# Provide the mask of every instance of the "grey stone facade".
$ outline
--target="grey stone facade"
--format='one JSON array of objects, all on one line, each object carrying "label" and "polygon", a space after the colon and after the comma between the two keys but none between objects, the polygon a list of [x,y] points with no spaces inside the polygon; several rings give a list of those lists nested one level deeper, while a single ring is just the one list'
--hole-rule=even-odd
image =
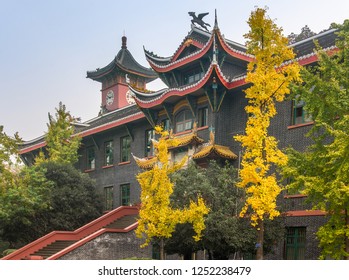
[{"label": "grey stone facade", "polygon": [[115,260],[136,258],[141,259],[152,259],[152,245],[141,249],[142,240],[136,237],[134,231],[131,231],[127,233],[105,233],[92,240],[72,251],[61,257],[60,260]]}]

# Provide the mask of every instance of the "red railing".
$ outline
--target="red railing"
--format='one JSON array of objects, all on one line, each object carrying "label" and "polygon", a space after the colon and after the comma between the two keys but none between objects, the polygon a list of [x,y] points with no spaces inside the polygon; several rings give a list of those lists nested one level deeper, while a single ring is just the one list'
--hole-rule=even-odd
[{"label": "red railing", "polygon": [[129,215],[137,215],[139,211],[139,208],[134,206],[122,206],[109,212],[87,224],[74,231],[54,231],[32,242],[8,255],[2,258],[2,260],[18,260],[28,258],[32,254],[50,244],[56,241],[61,240],[79,240],[84,238],[94,233],[116,220],[124,216]]}]

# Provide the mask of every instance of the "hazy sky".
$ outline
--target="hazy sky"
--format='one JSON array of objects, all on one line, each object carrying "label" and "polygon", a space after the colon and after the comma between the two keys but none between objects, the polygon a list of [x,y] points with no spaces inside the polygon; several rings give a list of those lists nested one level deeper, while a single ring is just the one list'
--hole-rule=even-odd
[{"label": "hazy sky", "polygon": [[[194,0],[180,1],[151,0],[145,1],[93,0],[0,0],[0,125],[4,125],[6,134],[12,134],[17,131],[25,141],[38,137],[46,131],[47,113],[53,113],[61,100],[65,104],[72,115],[86,121],[97,116],[101,101],[99,83],[86,78],[86,71],[106,66],[111,62],[121,47],[121,37],[125,34],[128,39],[127,45],[136,60],[144,66],[149,67],[145,59],[143,47],[161,56],[171,56],[190,30],[191,26],[189,10],[197,13],[210,12],[204,19],[213,26],[215,9],[217,9],[219,27],[225,37],[244,44],[243,34],[247,33],[249,28],[246,22],[252,10],[256,7],[268,7],[268,15],[284,30],[284,34],[299,33],[302,27],[308,25],[315,33],[327,28],[332,22],[343,23],[344,19],[349,18],[349,0],[292,0],[287,1],[277,0],[262,1],[254,0],[232,0],[228,1],[214,0]],[[147,86],[150,89],[158,89],[159,83]]]}]

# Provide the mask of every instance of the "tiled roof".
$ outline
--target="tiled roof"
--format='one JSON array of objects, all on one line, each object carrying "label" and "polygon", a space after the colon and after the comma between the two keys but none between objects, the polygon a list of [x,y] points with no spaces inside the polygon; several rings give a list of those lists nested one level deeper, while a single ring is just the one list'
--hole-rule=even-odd
[{"label": "tiled roof", "polygon": [[141,169],[146,169],[144,170],[150,169],[155,165],[158,160],[156,156],[155,156],[151,158],[139,158],[135,156],[132,154],[133,157],[136,163]]},{"label": "tiled roof", "polygon": [[231,151],[229,147],[215,144],[209,144],[207,145],[203,145],[199,151],[192,156],[193,160],[209,157],[218,157],[216,156],[226,159],[236,159],[237,155]]},{"label": "tiled roof", "polygon": [[194,131],[193,133],[187,134],[180,136],[175,136],[174,138],[178,141],[176,146],[174,147],[169,147],[169,149],[179,147],[185,146],[191,144],[201,144],[205,141],[202,138],[198,137],[196,133]]},{"label": "tiled roof", "polygon": [[148,79],[147,82],[150,82],[158,77],[156,73],[150,68],[147,68],[141,65],[135,60],[125,44],[118,53],[116,57],[106,66],[101,68],[98,68],[94,71],[87,71],[87,77],[97,81],[101,81],[101,79],[110,73],[117,70],[123,70],[124,72],[136,74],[144,77]]},{"label": "tiled roof", "polygon": [[[125,124],[136,119],[144,118],[144,115],[134,103],[132,105],[107,113],[90,120],[83,123],[75,123],[75,134],[85,136],[103,131],[122,124]],[[45,146],[45,136],[41,136],[33,140],[25,141],[19,146],[22,151],[31,147],[39,147]]]}]

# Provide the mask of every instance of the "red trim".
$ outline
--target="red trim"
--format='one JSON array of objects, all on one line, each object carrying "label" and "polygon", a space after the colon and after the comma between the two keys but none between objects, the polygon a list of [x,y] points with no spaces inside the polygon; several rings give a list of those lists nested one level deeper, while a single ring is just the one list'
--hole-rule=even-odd
[{"label": "red trim", "polygon": [[138,221],[130,226],[124,229],[115,229],[103,228],[88,236],[78,241],[70,246],[47,258],[47,260],[53,260],[57,259],[66,254],[85,244],[90,241],[103,234],[112,232],[117,233],[126,233],[137,228],[138,224]]},{"label": "red trim", "polygon": [[28,153],[34,150],[36,150],[45,146],[46,146],[46,142],[45,141],[34,145],[27,148],[25,148],[19,151],[19,154],[23,154]]},{"label": "red trim", "polygon": [[[54,231],[40,238],[25,246],[6,256],[1,259],[4,260],[18,260],[28,258],[32,254],[46,246],[56,241],[61,240],[80,240],[87,237],[92,234],[93,234],[114,221],[126,215],[135,215],[139,213],[139,208],[132,206],[122,206],[115,209],[87,224],[74,231]],[[132,225],[131,227],[126,228],[123,230],[131,230]],[[71,248],[74,244],[66,248]]]},{"label": "red trim", "polygon": [[[306,65],[313,63],[318,61],[319,59],[318,55],[315,53],[309,57],[305,57],[305,58],[299,60],[298,63],[303,66]],[[326,53],[330,56],[338,52],[339,50],[340,49],[336,47],[330,50],[326,51]]]},{"label": "red trim", "polygon": [[254,60],[254,58],[246,55],[236,52],[229,47],[226,43],[224,39],[222,37],[220,32],[218,31],[217,33],[219,41],[224,50],[229,54],[234,57],[244,61],[250,62]]},{"label": "red trim", "polygon": [[314,121],[309,122],[300,124],[299,124],[288,126],[287,129],[293,129],[301,127],[310,126],[308,125],[313,125],[314,123]]},{"label": "red trim", "polygon": [[151,108],[154,106],[162,104],[162,102],[172,96],[184,96],[188,94],[196,91],[202,88],[207,82],[210,78],[213,72],[214,71],[223,85],[228,89],[230,89],[242,86],[242,85],[246,84],[246,80],[242,79],[237,81],[230,82],[226,82],[223,77],[217,69],[217,65],[212,65],[209,69],[209,71],[205,74],[206,78],[204,79],[199,83],[192,87],[188,87],[187,89],[181,91],[177,89],[171,89],[155,101],[147,103],[141,101],[137,99],[136,100],[137,105],[142,108]]},{"label": "red trim", "polygon": [[159,67],[155,65],[153,61],[152,62],[149,58],[147,59],[152,68],[157,72],[160,73],[168,72],[169,71],[175,69],[188,63],[198,59],[205,55],[207,51],[211,46],[213,41],[213,36],[211,36],[209,43],[207,43],[206,47],[202,49],[196,54],[192,56],[185,58],[184,59],[177,62],[174,62],[167,66],[163,67]]},{"label": "red trim", "polygon": [[288,199],[301,198],[307,197],[307,195],[301,194],[296,194],[294,195],[286,195],[285,194],[284,199]]},{"label": "red trim", "polygon": [[[145,117],[143,113],[141,112],[140,112],[133,115],[120,120],[116,120],[112,122],[99,126],[95,128],[84,131],[73,135],[78,135],[82,137],[84,137],[102,132],[109,129],[122,125],[126,123],[141,119]],[[46,142],[43,142],[36,144],[27,148],[25,148],[19,151],[19,154],[24,154],[34,150],[36,150],[42,147],[46,146]]]},{"label": "red trim", "polygon": [[89,173],[94,171],[97,169],[88,169],[84,170],[85,173]]},{"label": "red trim", "polygon": [[209,128],[208,126],[204,126],[202,127],[198,127],[197,129],[198,131],[205,130]]},{"label": "red trim", "polygon": [[184,49],[188,47],[187,43],[185,43],[189,40],[191,40],[191,42],[189,44],[194,46],[200,49],[202,49],[204,45],[205,44],[200,43],[195,40],[191,39],[187,39],[181,46],[175,54],[171,60],[171,62],[173,62],[177,59]]},{"label": "red trim", "polygon": [[104,125],[102,125],[93,129],[84,131],[76,134],[82,137],[84,137],[101,132],[124,124],[129,122],[144,118],[145,117],[143,113],[141,113],[141,112],[123,119],[114,121]]},{"label": "red trim", "polygon": [[303,66],[306,65],[313,63],[318,61],[318,56],[315,54],[312,55],[312,56],[299,60],[299,64]]},{"label": "red trim", "polygon": [[106,169],[114,167],[113,163],[112,165],[108,165],[102,166],[102,169]]},{"label": "red trim", "polygon": [[126,165],[131,163],[131,161],[125,161],[127,162],[122,162],[118,163],[119,166]]},{"label": "red trim", "polygon": [[285,212],[286,216],[291,217],[295,217],[312,216],[325,216],[326,214],[327,213],[321,210],[296,210],[294,211],[289,211]]}]

